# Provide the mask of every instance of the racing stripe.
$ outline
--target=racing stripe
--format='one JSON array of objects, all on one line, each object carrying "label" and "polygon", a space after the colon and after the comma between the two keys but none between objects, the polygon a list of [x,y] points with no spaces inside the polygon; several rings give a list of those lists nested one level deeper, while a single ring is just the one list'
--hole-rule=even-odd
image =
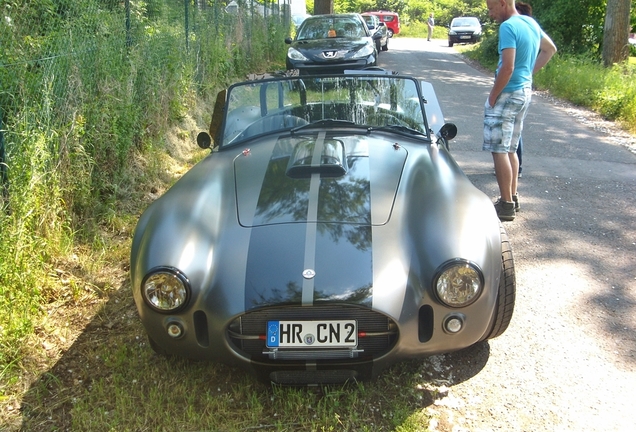
[{"label": "racing stripe", "polygon": [[308,306],[328,302],[346,302],[371,306],[373,287],[371,192],[370,178],[371,166],[365,144],[360,146],[359,138],[353,137],[328,138],[324,132],[313,138],[315,142],[310,165],[319,166],[328,140],[341,139],[348,152],[348,171],[344,176],[330,177],[317,172],[305,178],[292,178],[286,175],[290,151],[295,143],[312,138],[305,137],[279,140],[267,164],[258,194],[253,182],[260,177],[252,165],[248,165],[249,158],[241,159],[237,165],[237,178],[241,179],[237,195],[246,202],[239,205],[239,212],[249,210],[248,197],[254,201],[253,216],[240,217],[251,230],[245,276],[245,310],[282,304]]},{"label": "racing stripe", "polygon": [[[308,199],[308,205],[306,229],[305,242],[304,267],[303,271],[311,270],[315,269],[316,252],[318,207],[320,186],[320,173],[314,173],[311,177]],[[302,306],[313,305],[314,291],[314,278],[312,274],[311,277],[304,277],[302,288]],[[318,166],[323,152],[324,140],[326,135],[325,132],[320,132],[316,140],[314,150],[312,157],[312,166]]]}]

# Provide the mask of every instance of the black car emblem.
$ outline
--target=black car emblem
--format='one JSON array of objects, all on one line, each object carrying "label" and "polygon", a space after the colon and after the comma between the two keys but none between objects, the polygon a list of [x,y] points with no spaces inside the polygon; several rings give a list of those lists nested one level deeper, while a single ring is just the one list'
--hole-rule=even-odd
[{"label": "black car emblem", "polygon": [[323,51],[323,56],[326,58],[335,58],[337,54],[337,51]]}]

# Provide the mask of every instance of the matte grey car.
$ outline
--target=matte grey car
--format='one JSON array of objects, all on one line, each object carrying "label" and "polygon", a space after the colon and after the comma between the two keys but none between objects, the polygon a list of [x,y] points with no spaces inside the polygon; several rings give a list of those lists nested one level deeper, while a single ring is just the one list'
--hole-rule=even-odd
[{"label": "matte grey car", "polygon": [[131,256],[131,279],[135,303],[153,349],[160,353],[221,362],[246,368],[262,380],[291,385],[340,382],[371,378],[396,361],[458,350],[503,333],[512,318],[515,296],[514,263],[510,244],[489,197],[474,187],[449,152],[449,140],[456,135],[456,127],[445,122],[431,84],[409,77],[375,69],[335,75],[276,77],[239,83],[219,93],[208,132],[200,132],[197,144],[212,151],[143,212],[133,237]]}]

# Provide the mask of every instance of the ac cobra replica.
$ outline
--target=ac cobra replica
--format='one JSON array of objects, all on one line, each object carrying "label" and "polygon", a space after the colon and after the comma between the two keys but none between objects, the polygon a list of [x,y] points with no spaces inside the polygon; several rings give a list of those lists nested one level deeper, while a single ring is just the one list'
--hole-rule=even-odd
[{"label": "ac cobra replica", "polygon": [[514,264],[510,244],[489,197],[475,188],[448,151],[457,128],[445,123],[431,83],[381,70],[368,70],[335,75],[273,77],[235,84],[218,94],[209,131],[198,135],[197,144],[212,151],[143,212],[135,232],[131,252],[131,276],[135,302],[153,349],[160,353],[243,366],[265,381],[291,385],[340,382],[371,378],[396,361],[458,350],[502,334],[512,318],[515,296]]}]

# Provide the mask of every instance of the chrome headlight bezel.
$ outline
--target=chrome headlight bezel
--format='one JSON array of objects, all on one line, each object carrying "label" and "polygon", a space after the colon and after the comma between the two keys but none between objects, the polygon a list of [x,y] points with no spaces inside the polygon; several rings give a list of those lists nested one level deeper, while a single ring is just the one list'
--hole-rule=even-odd
[{"label": "chrome headlight bezel", "polygon": [[365,58],[373,54],[375,49],[375,45],[373,44],[367,44],[353,54],[352,58],[358,59],[356,58]]},{"label": "chrome headlight bezel", "polygon": [[[476,264],[464,259],[455,259],[446,262],[439,267],[435,274],[433,281],[433,291],[437,299],[443,304],[453,308],[460,308],[465,307],[475,302],[480,296],[483,291],[484,285],[484,278],[483,273],[480,268]],[[456,283],[451,283],[452,279]]]},{"label": "chrome headlight bezel", "polygon": [[308,61],[307,57],[303,55],[300,51],[292,47],[290,47],[287,54],[288,58],[295,61]]},{"label": "chrome headlight bezel", "polygon": [[144,278],[141,285],[141,295],[145,303],[153,310],[162,313],[175,313],[187,306],[191,296],[191,286],[189,280],[182,272],[175,268],[171,267],[158,267],[152,269]]}]

